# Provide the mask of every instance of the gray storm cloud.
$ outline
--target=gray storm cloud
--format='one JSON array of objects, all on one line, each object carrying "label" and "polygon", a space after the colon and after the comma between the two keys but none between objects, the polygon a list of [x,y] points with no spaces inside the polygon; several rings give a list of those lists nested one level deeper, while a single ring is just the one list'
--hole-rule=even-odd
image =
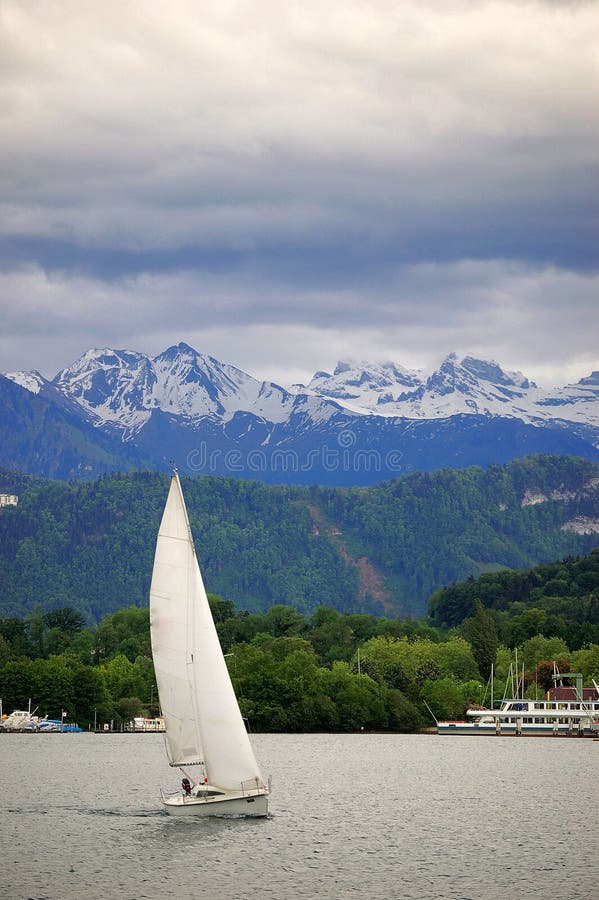
[{"label": "gray storm cloud", "polygon": [[346,2],[287,4],[269,2],[138,4],[4,1],[0,10],[0,112],[3,122],[0,185],[0,303],[5,313],[0,368],[57,368],[90,345],[109,343],[157,353],[170,340],[195,334],[201,348],[248,368],[294,374],[334,364],[331,354],[392,358],[419,366],[450,349],[481,351],[531,373],[584,372],[596,355],[588,319],[595,320],[597,210],[589,189],[597,175],[599,6],[593,3],[520,2]]}]

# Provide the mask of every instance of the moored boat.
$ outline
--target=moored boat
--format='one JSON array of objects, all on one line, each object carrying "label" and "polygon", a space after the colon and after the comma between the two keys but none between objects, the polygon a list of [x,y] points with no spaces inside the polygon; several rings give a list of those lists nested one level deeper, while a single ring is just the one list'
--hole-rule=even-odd
[{"label": "moored boat", "polygon": [[40,721],[39,717],[31,713],[31,710],[15,710],[8,716],[2,720],[0,727],[4,732],[12,732],[35,731]]},{"label": "moored boat", "polygon": [[37,730],[40,732],[46,732],[77,733],[81,733],[83,729],[74,723],[69,723],[59,719],[45,719],[40,722]]},{"label": "moored boat", "polygon": [[63,732],[80,733],[83,729],[73,723],[64,722],[64,718],[58,719],[50,719],[47,717],[40,717],[28,711],[22,710],[16,710],[0,722],[0,731],[16,733],[46,733]]},{"label": "moored boat", "polygon": [[465,720],[437,721],[437,733],[442,734],[473,735],[582,736],[599,736],[599,688],[582,688],[582,676],[578,673],[569,673],[558,678],[571,677],[577,679],[576,687],[553,687],[545,699],[504,698],[498,708],[467,708]]}]

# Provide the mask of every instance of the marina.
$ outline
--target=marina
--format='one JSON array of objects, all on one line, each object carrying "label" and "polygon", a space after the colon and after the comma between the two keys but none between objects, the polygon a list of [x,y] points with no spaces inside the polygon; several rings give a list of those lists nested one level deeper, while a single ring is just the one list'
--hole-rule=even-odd
[{"label": "marina", "polygon": [[0,733],[79,733],[83,731],[77,724],[65,722],[66,713],[59,719],[51,719],[45,716],[40,717],[28,710],[14,710],[11,714],[0,719]]}]

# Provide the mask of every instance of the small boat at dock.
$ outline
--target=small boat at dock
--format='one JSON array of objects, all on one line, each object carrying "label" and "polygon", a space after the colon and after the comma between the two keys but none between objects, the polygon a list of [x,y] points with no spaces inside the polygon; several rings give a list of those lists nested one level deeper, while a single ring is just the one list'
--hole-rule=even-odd
[{"label": "small boat at dock", "polygon": [[0,723],[0,729],[5,732],[15,732],[36,731],[41,719],[29,710],[15,710]]},{"label": "small boat at dock", "polygon": [[0,722],[0,732],[9,733],[79,733],[84,729],[73,723],[68,723],[64,721],[64,717],[60,719],[50,719],[47,717],[40,717],[36,715],[29,710],[16,710]]}]

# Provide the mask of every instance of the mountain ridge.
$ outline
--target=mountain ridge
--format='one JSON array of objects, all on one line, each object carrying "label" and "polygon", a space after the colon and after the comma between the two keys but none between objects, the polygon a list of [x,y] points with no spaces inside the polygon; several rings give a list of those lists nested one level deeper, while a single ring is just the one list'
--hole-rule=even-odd
[{"label": "mountain ridge", "polygon": [[[92,348],[48,381],[36,371],[6,373],[5,378],[30,393],[32,405],[44,399],[86,432],[86,441],[97,435],[126,468],[140,464],[142,459],[161,469],[172,459],[196,472],[258,478],[273,482],[344,484],[374,483],[417,468],[499,463],[534,452],[572,454],[599,461],[599,372],[594,371],[576,384],[546,392],[521,373],[504,370],[497,362],[450,353],[432,373],[410,370],[394,362],[374,363],[340,360],[332,373],[318,371],[307,386],[287,388],[270,381],[262,381],[181,341],[152,358],[136,351]],[[44,475],[44,469],[30,452],[24,454],[24,468]],[[66,477],[83,477],[75,466]]]}]

